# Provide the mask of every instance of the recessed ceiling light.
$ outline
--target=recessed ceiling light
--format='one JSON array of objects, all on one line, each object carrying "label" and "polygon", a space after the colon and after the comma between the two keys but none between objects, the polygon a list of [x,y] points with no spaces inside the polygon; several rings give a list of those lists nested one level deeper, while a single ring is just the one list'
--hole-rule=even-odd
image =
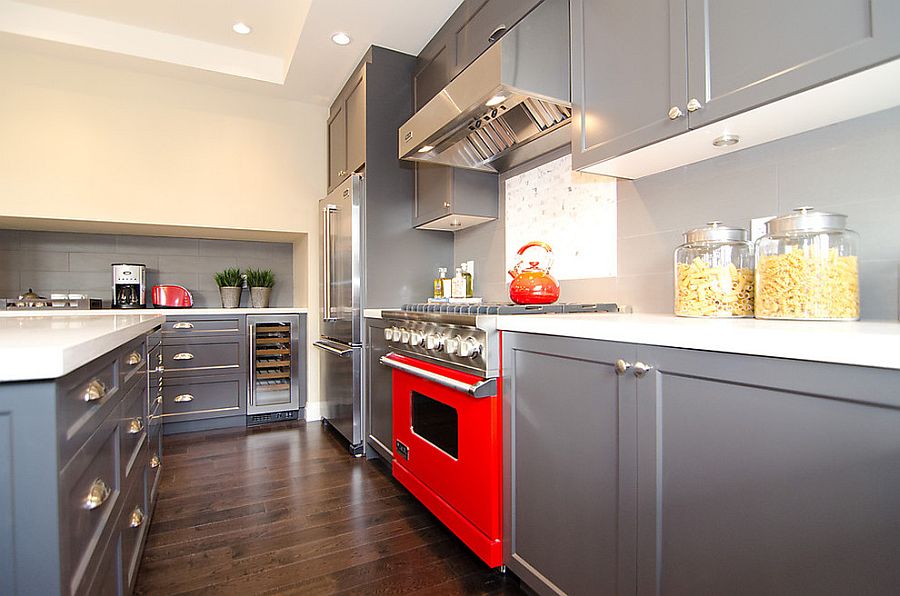
[{"label": "recessed ceiling light", "polygon": [[426,153],[434,149],[434,146],[429,145],[425,145],[418,149],[419,154],[420,153]]},{"label": "recessed ceiling light", "polygon": [[333,34],[331,38],[334,43],[338,45],[345,46],[350,44],[351,40],[350,36],[343,32],[338,32]]},{"label": "recessed ceiling light", "polygon": [[232,27],[234,32],[241,35],[246,35],[252,32],[251,27],[243,22],[237,22]]},{"label": "recessed ceiling light", "polygon": [[485,105],[488,107],[493,107],[498,105],[504,102],[507,98],[507,95],[496,95],[488,100]]}]

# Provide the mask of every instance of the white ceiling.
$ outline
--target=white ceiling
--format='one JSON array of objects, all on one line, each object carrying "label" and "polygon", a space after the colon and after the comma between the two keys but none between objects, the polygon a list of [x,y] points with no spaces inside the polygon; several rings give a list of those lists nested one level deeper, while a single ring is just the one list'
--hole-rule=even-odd
[{"label": "white ceiling", "polygon": [[[462,0],[237,0],[17,0],[0,0],[0,41],[3,47],[42,51],[119,67],[143,70],[283,96],[327,106],[370,45],[379,45],[414,55],[419,53]],[[339,47],[330,40],[332,33],[346,31],[354,41],[347,47]],[[230,27],[239,20],[253,27],[251,35],[237,35]]]}]

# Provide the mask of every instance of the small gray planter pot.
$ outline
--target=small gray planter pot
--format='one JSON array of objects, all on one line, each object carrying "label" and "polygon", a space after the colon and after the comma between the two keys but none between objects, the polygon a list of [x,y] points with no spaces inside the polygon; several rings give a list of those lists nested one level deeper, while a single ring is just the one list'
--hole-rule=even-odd
[{"label": "small gray planter pot", "polygon": [[225,286],[219,288],[223,308],[238,308],[240,305],[241,296],[243,288],[239,286],[231,287]]},{"label": "small gray planter pot", "polygon": [[272,287],[251,287],[250,292],[251,306],[254,308],[268,308],[272,291]]}]

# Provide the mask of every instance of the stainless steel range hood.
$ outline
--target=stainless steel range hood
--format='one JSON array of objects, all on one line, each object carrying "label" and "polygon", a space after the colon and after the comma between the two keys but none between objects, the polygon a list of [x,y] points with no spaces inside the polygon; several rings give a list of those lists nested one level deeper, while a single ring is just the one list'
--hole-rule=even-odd
[{"label": "stainless steel range hood", "polygon": [[502,172],[571,142],[567,125],[571,119],[569,49],[569,0],[545,0],[464,70],[399,129],[399,158],[491,172]]}]

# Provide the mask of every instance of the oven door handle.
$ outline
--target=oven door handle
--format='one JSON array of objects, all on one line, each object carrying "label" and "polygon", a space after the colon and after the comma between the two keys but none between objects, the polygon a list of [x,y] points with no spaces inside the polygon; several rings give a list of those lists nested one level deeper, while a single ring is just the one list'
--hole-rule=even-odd
[{"label": "oven door handle", "polygon": [[336,346],[321,340],[313,342],[312,346],[342,358],[350,356],[353,351],[352,347],[344,348],[339,344]]},{"label": "oven door handle", "polygon": [[387,356],[382,356],[379,360],[383,365],[441,385],[448,388],[465,393],[476,398],[490,397],[497,395],[496,379],[492,378],[482,380],[476,383],[471,384],[451,378],[392,359]]}]

